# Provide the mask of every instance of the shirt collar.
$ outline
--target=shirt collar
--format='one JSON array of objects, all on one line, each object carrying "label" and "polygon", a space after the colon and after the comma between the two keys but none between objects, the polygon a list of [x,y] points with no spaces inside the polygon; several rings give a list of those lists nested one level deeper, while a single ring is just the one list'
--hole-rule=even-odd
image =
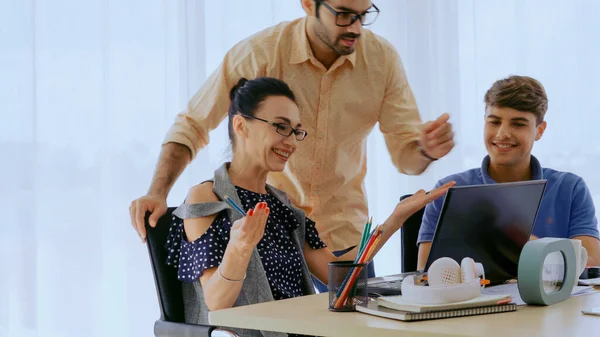
[{"label": "shirt collar", "polygon": [[306,33],[306,29],[307,17],[304,17],[294,29],[292,36],[292,49],[290,59],[290,64],[296,64],[304,62],[310,59],[312,52],[308,40]]},{"label": "shirt collar", "polygon": [[[497,182],[491,178],[488,171],[490,163],[490,159],[489,155],[486,155],[482,162],[481,169],[481,173],[482,179],[484,184],[494,184]],[[539,180],[543,179],[543,171],[540,163],[536,157],[531,154],[530,165],[532,172],[532,180]]]},{"label": "shirt collar", "polygon": [[[308,17],[304,17],[294,29],[292,37],[293,37],[291,54],[289,64],[297,64],[305,62],[309,60],[314,57],[308,39],[306,32],[307,18]],[[360,38],[357,44],[356,49],[352,54],[341,56],[339,56],[345,60],[349,60],[353,67],[356,63],[356,55],[358,47],[360,44],[361,40]],[[314,61],[318,62],[315,58]]]},{"label": "shirt collar", "polygon": [[355,51],[348,55],[342,57],[344,57],[348,60],[349,60],[353,67],[355,66],[356,62],[356,54],[357,54],[360,43],[363,37],[362,37],[357,41]]}]

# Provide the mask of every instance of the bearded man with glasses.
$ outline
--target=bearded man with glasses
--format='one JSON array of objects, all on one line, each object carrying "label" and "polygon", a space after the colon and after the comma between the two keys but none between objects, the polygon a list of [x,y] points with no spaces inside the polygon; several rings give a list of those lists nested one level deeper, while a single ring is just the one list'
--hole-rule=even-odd
[{"label": "bearded man with glasses", "polygon": [[[421,174],[434,161],[448,154],[454,146],[453,133],[447,113],[423,125],[399,55],[387,40],[362,27],[374,23],[380,11],[371,0],[301,0],[307,16],[290,22],[284,22],[268,28],[238,43],[228,51],[223,61],[191,99],[187,108],[179,114],[165,138],[155,174],[147,194],[133,201],[130,207],[131,224],[145,241],[144,214],[151,211],[150,225],[154,226],[167,209],[166,198],[172,186],[188,164],[208,142],[208,133],[217,127],[226,116],[230,102],[228,93],[240,78],[275,77],[287,83],[296,95],[303,127],[308,134],[285,170],[269,175],[268,184],[286,192],[289,198],[318,224],[317,228],[321,238],[330,249],[341,254],[358,245],[368,214],[365,185],[367,136],[378,122],[393,163],[401,173],[414,175]],[[279,133],[300,135],[290,128],[274,125]],[[323,285],[317,285],[320,291],[327,291]],[[375,275],[371,264],[370,275]]]}]

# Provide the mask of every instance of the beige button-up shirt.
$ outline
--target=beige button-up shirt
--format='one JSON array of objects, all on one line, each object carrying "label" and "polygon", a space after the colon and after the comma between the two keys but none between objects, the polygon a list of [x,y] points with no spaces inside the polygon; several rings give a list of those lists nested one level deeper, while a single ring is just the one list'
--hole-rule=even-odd
[{"label": "beige button-up shirt", "polygon": [[322,240],[333,250],[342,250],[358,244],[368,213],[364,180],[366,173],[366,149],[367,137],[378,121],[394,165],[403,173],[413,173],[417,164],[411,158],[417,153],[418,130],[421,120],[399,56],[390,43],[365,28],[353,54],[339,57],[328,70],[313,56],[306,34],[306,17],[290,22],[285,22],[266,29],[238,43],[226,55],[223,62],[190,101],[187,109],[179,114],[164,141],[180,143],[190,148],[192,157],[209,142],[209,134],[226,116],[230,104],[229,91],[241,77],[250,79],[260,76],[274,77],[285,81],[295,93],[300,110],[303,127],[308,133],[307,138],[298,144],[296,152],[290,159],[284,171],[270,174],[267,183],[286,192],[292,201],[306,212],[307,216],[314,220]]}]

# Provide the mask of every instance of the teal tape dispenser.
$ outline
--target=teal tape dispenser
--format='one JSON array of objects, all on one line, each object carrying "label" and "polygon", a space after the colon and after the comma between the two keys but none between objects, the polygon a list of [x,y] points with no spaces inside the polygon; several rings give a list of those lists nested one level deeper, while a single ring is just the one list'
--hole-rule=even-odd
[{"label": "teal tape dispenser", "polygon": [[535,305],[549,305],[568,299],[575,285],[577,274],[577,264],[575,250],[570,240],[557,238],[543,238],[527,242],[522,251],[519,259],[518,268],[518,288],[520,296],[525,303]]}]

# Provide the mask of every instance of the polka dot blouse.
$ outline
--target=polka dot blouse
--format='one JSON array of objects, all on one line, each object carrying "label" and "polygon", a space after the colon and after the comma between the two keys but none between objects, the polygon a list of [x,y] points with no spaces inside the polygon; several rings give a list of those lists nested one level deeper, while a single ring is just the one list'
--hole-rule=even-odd
[{"label": "polka dot blouse", "polygon": [[[302,249],[294,244],[291,234],[300,225],[294,216],[291,209],[270,194],[262,194],[246,190],[236,186],[237,193],[245,211],[255,207],[258,202],[266,202],[270,208],[264,235],[257,247],[273,296],[275,300],[295,297],[303,295],[302,258],[301,260]],[[183,226],[183,220],[174,216],[167,243],[169,251],[167,264],[178,266],[178,279],[185,282],[195,282],[207,268],[217,267],[221,263],[230,235],[231,223],[225,211],[221,211],[217,216],[206,232],[194,242],[187,241]],[[305,239],[312,249],[318,249],[326,247],[319,237],[313,221],[306,217],[306,228]]]}]

